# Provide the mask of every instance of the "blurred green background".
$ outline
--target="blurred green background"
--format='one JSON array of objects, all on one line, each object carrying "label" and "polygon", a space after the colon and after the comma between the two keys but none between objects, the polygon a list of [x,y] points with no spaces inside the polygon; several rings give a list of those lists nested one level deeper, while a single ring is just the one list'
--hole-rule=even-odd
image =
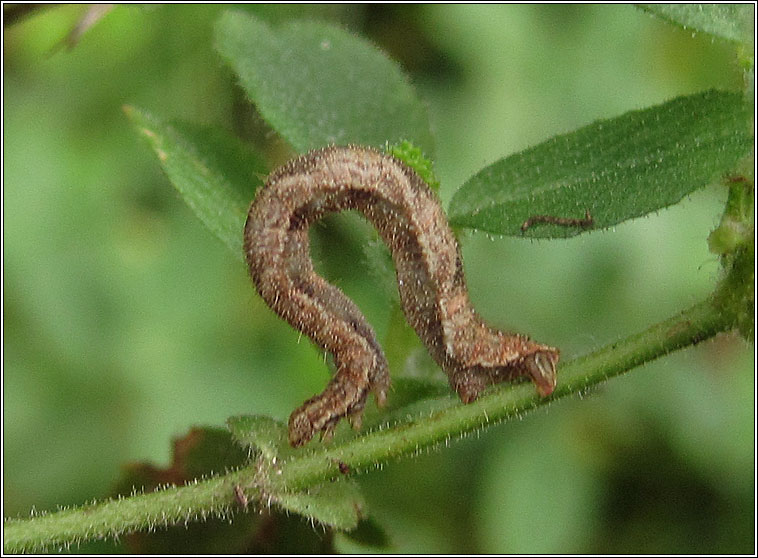
[{"label": "blurred green background", "polygon": [[[245,106],[232,74],[213,49],[212,29],[223,6],[119,6],[88,31],[74,49],[55,48],[86,10],[86,5],[46,7],[6,29],[4,45],[4,259],[3,500],[5,517],[81,503],[108,494],[125,462],[148,461],[167,466],[171,440],[195,425],[222,425],[231,414],[263,413],[285,420],[294,407],[323,388],[329,375],[321,354],[266,308],[254,292],[242,263],[193,216],[161,172],[154,155],[120,110],[126,102],[160,115],[224,127],[263,147],[277,141]],[[395,552],[751,553],[754,548],[754,349],[736,336],[723,336],[617,378],[589,397],[558,402],[527,417],[360,477],[373,517],[387,529]],[[587,123],[712,87],[738,90],[742,80],[731,45],[673,27],[628,5],[472,5],[247,6],[271,21],[302,16],[334,21],[375,42],[407,71],[428,107],[437,141],[437,167],[445,203],[472,173],[499,158]],[[659,214],[570,240],[547,242],[469,234],[464,237],[464,259],[474,304],[491,323],[556,345],[566,359],[636,331],[705,298],[718,276],[718,261],[706,248],[706,235],[717,223],[727,192],[717,183]],[[386,332],[389,302],[363,262],[361,247],[368,235],[349,220],[332,229],[338,251],[321,242],[315,253],[330,276],[360,304],[382,339]]]}]

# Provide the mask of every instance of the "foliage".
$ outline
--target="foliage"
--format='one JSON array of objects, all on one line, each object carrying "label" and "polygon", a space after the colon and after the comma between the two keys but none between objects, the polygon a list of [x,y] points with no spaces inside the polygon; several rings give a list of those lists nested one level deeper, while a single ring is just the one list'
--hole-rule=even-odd
[{"label": "foliage", "polygon": [[247,94],[270,125],[299,153],[324,145],[353,143],[381,147],[387,142],[393,143],[409,139],[430,154],[433,148],[428,119],[424,106],[398,68],[371,45],[333,26],[310,22],[289,22],[274,30],[259,18],[231,11],[223,14],[217,25],[217,48],[234,69]]},{"label": "foliage", "polygon": [[711,34],[717,37],[749,45],[753,40],[753,28],[754,12],[749,4],[700,4],[696,5],[664,4],[642,4],[641,6],[652,13],[686,29],[691,29]]},{"label": "foliage", "polygon": [[[746,160],[754,145],[749,126],[751,108],[739,93],[710,90],[677,97],[663,104],[603,119],[496,161],[473,174],[454,194],[447,210],[455,226],[501,235],[558,238],[584,233],[585,229],[539,224],[522,233],[520,224],[536,213],[578,218],[588,209],[598,230],[664,209],[705,186],[723,179],[731,193],[720,225],[709,237],[710,249],[720,257],[723,272],[713,296],[668,319],[576,358],[566,358],[559,370],[559,386],[553,398],[541,401],[524,385],[498,387],[474,404],[462,406],[432,373],[412,376],[408,366],[394,376],[389,409],[369,409],[362,434],[339,431],[331,446],[314,443],[301,451],[287,446],[285,426],[268,415],[238,415],[227,420],[228,431],[197,429],[175,444],[174,462],[167,470],[139,464],[126,469],[114,500],[28,519],[6,521],[4,547],[7,552],[30,551],[193,521],[191,541],[204,541],[206,552],[334,550],[332,536],[337,530],[353,533],[349,543],[361,549],[387,548],[391,540],[371,513],[370,502],[352,476],[403,456],[413,455],[518,416],[565,395],[585,394],[607,380],[658,357],[737,327],[747,339],[754,334],[752,170]],[[215,25],[214,43],[263,119],[295,153],[336,142],[382,146],[414,165],[431,184],[435,145],[425,105],[397,66],[368,42],[332,25],[299,20],[272,25],[249,13],[224,10]],[[173,186],[202,223],[241,259],[241,233],[247,204],[266,172],[266,155],[222,129],[169,119],[132,105],[124,108],[135,129],[146,138]],[[744,44],[743,13],[720,12],[716,27],[683,5],[676,10],[649,9],[681,24]],[[131,534],[132,549],[144,552],[176,552],[186,548],[172,529],[158,536]],[[387,349],[391,364],[407,362],[414,349],[400,326],[390,328],[398,343]],[[287,514],[301,515],[329,531],[321,542],[299,531]],[[274,542],[266,538],[273,525],[289,536]],[[264,511],[262,518],[244,512],[249,508]],[[397,323],[399,313],[394,307],[390,323]],[[222,520],[234,516],[231,527]],[[376,257],[378,269],[387,266]]]},{"label": "foliage", "polygon": [[[614,119],[600,121],[501,160],[480,171],[460,188],[451,202],[451,221],[455,224],[499,234],[519,234],[521,225],[533,214],[581,216],[586,209],[590,211],[596,228],[609,227],[678,202],[686,195],[717,179],[734,166],[749,151],[752,139],[745,123],[750,118],[741,94],[710,91],[676,99],[659,106],[627,113]],[[580,227],[553,226],[528,229],[526,235],[548,237],[577,235],[583,231]]]}]

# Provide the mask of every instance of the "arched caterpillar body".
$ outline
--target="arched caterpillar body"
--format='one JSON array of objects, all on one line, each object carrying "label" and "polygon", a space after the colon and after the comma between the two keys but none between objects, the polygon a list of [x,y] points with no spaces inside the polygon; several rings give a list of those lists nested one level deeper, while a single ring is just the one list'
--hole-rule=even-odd
[{"label": "arched caterpillar body", "polygon": [[472,401],[490,384],[525,376],[532,380],[541,396],[550,395],[556,384],[555,366],[560,354],[557,349],[531,341],[526,336],[501,332],[486,325],[471,306],[465,282],[460,250],[436,196],[412,169],[393,157],[365,147],[332,147],[315,150],[292,160],[272,173],[251,204],[244,232],[244,250],[253,282],[263,299],[280,316],[334,356],[337,371],[323,392],[309,399],[292,413],[289,422],[289,439],[292,446],[303,445],[319,432],[327,438],[343,416],[358,428],[369,391],[373,392],[379,405],[384,403],[390,382],[387,362],[374,332],[356,305],[341,291],[315,273],[309,251],[308,227],[327,213],[353,209],[359,211],[371,222],[390,249],[395,266],[401,303],[407,319],[464,403]]}]

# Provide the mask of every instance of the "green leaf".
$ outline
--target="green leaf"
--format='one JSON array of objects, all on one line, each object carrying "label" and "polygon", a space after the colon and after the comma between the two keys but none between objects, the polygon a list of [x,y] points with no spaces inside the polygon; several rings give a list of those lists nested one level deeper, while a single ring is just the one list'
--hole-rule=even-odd
[{"label": "green leaf", "polygon": [[613,119],[599,121],[498,161],[468,180],[453,197],[449,211],[451,224],[498,234],[538,237],[566,237],[578,234],[585,228],[538,224],[521,233],[520,227],[530,216],[541,215],[579,219],[589,210],[594,220],[594,228],[609,227],[673,204],[732,168],[752,148],[753,138],[749,128],[750,113],[740,93],[708,91],[689,96],[681,97],[651,108],[630,112]]},{"label": "green leaf", "polygon": [[135,107],[127,106],[123,108],[134,125],[150,143],[168,177],[192,210],[212,232],[241,259],[243,255],[242,238],[247,209],[257,187],[261,185],[265,169],[253,152],[233,137],[216,130],[185,123],[169,123]]},{"label": "green leaf", "polygon": [[284,508],[315,520],[323,524],[342,530],[353,530],[365,515],[366,504],[360,492],[358,484],[352,479],[342,479],[337,481],[324,483],[305,491],[276,493],[272,495],[272,501]]},{"label": "green leaf", "polygon": [[683,4],[640,4],[639,7],[667,21],[688,29],[704,32],[728,40],[749,44],[753,42],[753,26],[755,5],[753,3],[741,4],[715,3],[711,4],[691,3]]},{"label": "green leaf", "polygon": [[227,418],[227,426],[235,440],[243,446],[259,452],[268,460],[275,458],[281,459],[291,454],[293,450],[288,444],[288,430],[286,425],[267,416],[259,415],[244,415]]},{"label": "green leaf", "polygon": [[250,14],[230,11],[223,14],[216,27],[216,47],[238,75],[242,86],[267,122],[299,152],[331,144],[353,143],[381,148],[386,142],[394,143],[409,139],[429,155],[433,155],[433,146],[426,109],[397,65],[367,41],[338,28],[318,22],[295,21],[273,28]]}]

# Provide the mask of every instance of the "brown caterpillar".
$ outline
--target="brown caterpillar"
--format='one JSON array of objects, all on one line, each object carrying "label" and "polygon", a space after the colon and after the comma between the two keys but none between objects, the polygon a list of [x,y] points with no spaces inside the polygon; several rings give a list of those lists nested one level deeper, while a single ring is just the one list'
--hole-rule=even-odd
[{"label": "brown caterpillar", "polygon": [[393,157],[372,149],[354,146],[332,147],[312,151],[273,171],[251,205],[244,231],[244,250],[250,273],[260,295],[277,314],[334,356],[337,372],[322,393],[309,399],[289,417],[289,440],[292,447],[304,444],[318,432],[327,440],[341,417],[346,417],[358,429],[368,394],[373,391],[379,406],[384,404],[390,381],[386,359],[373,330],[357,307],[345,294],[315,273],[309,251],[308,228],[327,213],[353,209],[359,211],[372,223],[390,249],[395,266],[400,297],[405,316],[464,403],[473,402],[488,385],[523,376],[530,377],[542,397],[551,394],[556,384],[555,366],[560,355],[557,349],[530,341],[526,336],[501,332],[487,326],[471,306],[466,288],[460,250],[436,196],[412,169]]}]

